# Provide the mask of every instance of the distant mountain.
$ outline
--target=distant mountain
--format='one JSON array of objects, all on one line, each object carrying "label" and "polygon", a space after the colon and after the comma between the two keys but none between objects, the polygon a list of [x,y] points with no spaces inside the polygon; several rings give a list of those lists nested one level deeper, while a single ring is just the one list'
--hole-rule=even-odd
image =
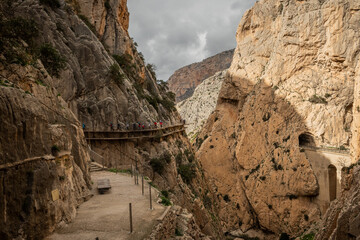
[{"label": "distant mountain", "polygon": [[234,49],[232,49],[220,53],[216,55],[203,60],[202,62],[194,63],[181,68],[175,71],[175,73],[169,78],[168,83],[170,90],[176,94],[176,101],[179,102],[188,98],[193,95],[194,89],[201,83],[206,79],[212,76],[216,73],[224,70],[229,68],[233,57]]}]

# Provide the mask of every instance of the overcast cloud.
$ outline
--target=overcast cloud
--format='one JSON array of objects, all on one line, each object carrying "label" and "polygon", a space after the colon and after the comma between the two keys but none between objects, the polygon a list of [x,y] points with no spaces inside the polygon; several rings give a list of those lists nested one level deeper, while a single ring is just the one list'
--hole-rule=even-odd
[{"label": "overcast cloud", "polygon": [[235,35],[237,27],[245,11],[251,7],[256,0],[152,0],[128,0],[128,6],[130,14],[130,24],[129,31],[130,35],[138,44],[138,50],[144,54],[146,62],[157,65],[157,73],[158,79],[167,80],[173,72],[179,68],[189,64],[203,60],[203,59],[229,49],[235,48],[236,44]]}]

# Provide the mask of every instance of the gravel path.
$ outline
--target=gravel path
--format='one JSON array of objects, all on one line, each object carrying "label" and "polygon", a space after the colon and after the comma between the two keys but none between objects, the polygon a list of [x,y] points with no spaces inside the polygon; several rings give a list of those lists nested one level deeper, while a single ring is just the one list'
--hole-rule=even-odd
[{"label": "gravel path", "polygon": [[[134,185],[134,180],[130,175],[119,173],[117,174],[105,171],[93,172],[91,176],[94,183],[92,192],[94,195],[90,200],[84,203],[79,207],[75,220],[71,223],[59,229],[52,235],[47,238],[49,240],[95,240],[97,236],[99,240],[128,239],[143,239],[150,234],[151,230],[157,223],[157,218],[160,217],[165,210],[165,207],[155,202],[154,199],[157,194],[156,190],[152,188],[153,204],[153,211],[149,207],[149,187],[145,180],[145,195],[143,196],[141,190],[141,179],[139,179],[139,185]],[[104,194],[98,194],[96,186],[97,179],[106,178],[110,179],[111,189]],[[129,233],[130,229],[129,220],[129,203],[132,202],[133,222],[133,234]]]}]

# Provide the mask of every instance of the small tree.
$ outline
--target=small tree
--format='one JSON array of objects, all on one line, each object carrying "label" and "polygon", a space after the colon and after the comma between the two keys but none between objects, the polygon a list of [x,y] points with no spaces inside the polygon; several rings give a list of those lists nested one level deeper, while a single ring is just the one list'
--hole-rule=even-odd
[{"label": "small tree", "polygon": [[146,67],[149,71],[154,79],[156,79],[156,73],[155,72],[157,68],[154,64],[147,64]]}]

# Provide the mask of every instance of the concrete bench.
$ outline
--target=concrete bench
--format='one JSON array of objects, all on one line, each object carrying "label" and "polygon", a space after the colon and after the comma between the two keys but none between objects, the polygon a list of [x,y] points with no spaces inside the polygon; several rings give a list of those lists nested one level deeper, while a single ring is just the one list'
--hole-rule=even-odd
[{"label": "concrete bench", "polygon": [[110,181],[109,179],[99,179],[97,182],[97,188],[100,194],[102,194],[109,190],[111,188]]}]

